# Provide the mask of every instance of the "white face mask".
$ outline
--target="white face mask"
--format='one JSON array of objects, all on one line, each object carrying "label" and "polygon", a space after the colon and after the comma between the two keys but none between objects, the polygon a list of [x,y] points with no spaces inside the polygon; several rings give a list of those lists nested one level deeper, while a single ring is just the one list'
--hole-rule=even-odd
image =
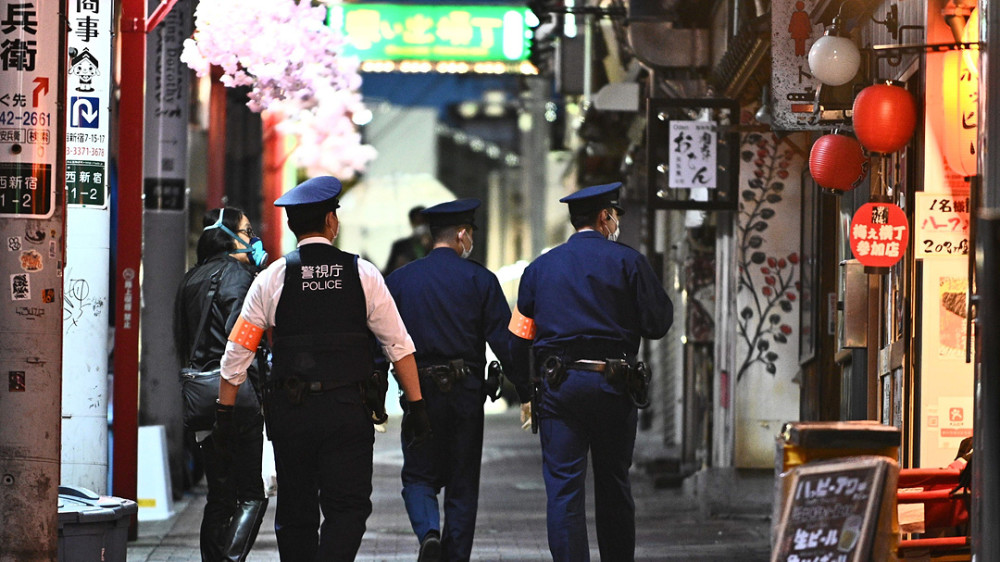
[{"label": "white face mask", "polygon": [[[461,255],[462,259],[467,259],[471,255],[474,245],[470,239],[470,243],[468,249],[465,249],[464,242],[460,240],[460,244],[462,245],[463,251]],[[467,237],[466,235],[463,239]]]},{"label": "white face mask", "polygon": [[613,220],[617,226],[613,232],[610,232],[607,238],[610,241],[615,242],[618,240],[620,232],[620,222],[613,217],[614,216],[609,215],[609,220]]}]

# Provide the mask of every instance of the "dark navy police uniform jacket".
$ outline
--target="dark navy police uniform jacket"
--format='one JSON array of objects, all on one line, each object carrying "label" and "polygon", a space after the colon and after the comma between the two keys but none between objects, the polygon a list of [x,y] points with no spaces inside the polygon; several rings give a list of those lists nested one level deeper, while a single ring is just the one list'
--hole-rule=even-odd
[{"label": "dark navy police uniform jacket", "polygon": [[585,360],[625,359],[635,361],[641,338],[663,338],[673,322],[673,306],[645,257],[628,246],[608,241],[602,234],[588,229],[573,234],[567,242],[538,257],[525,271],[521,279],[517,309],[536,324],[533,351],[538,369],[549,356],[557,356],[567,368],[566,378],[556,386],[543,381],[541,395],[535,404],[543,455],[543,474],[546,486],[548,543],[554,561],[584,562],[590,559],[586,518],[585,487],[589,454],[594,473],[597,512],[596,523],[601,560],[628,561],[634,559],[635,541],[634,507],[629,480],[637,423],[637,409],[621,388],[616,388],[605,380],[603,373],[572,367],[571,362]]}]

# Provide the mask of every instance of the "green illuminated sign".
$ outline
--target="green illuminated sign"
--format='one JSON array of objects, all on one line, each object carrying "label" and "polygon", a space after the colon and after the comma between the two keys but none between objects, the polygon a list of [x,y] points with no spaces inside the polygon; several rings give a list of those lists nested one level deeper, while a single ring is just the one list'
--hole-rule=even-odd
[{"label": "green illuminated sign", "polygon": [[341,29],[347,41],[344,51],[344,56],[354,56],[366,61],[436,61],[501,62],[520,61],[527,58],[531,31],[524,22],[529,9],[523,6],[469,5],[460,6],[372,4],[343,4],[330,8],[330,26]]}]

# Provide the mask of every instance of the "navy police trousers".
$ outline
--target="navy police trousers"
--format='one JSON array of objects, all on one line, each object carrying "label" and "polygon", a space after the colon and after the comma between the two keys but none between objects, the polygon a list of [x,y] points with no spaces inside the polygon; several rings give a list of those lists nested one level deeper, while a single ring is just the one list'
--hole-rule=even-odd
[{"label": "navy police trousers", "polygon": [[546,386],[538,412],[543,460],[543,473],[547,496],[547,527],[549,547],[554,561],[590,561],[585,508],[587,457],[590,452],[594,469],[596,521],[597,537],[601,559],[618,562],[633,560],[635,547],[635,512],[628,473],[632,462],[637,424],[637,410],[628,397],[610,386],[601,373],[571,369],[557,390]]},{"label": "navy police trousers", "polygon": [[[415,534],[420,541],[430,530],[439,530],[441,534],[443,560],[452,561],[470,560],[477,514],[484,424],[483,397],[480,386],[457,384],[447,393],[443,393],[433,384],[422,384],[421,389],[427,408],[433,434],[431,441],[411,450],[403,444],[404,464],[401,474],[403,486],[402,495]],[[444,488],[444,528],[441,529],[437,494]]]},{"label": "navy police trousers", "polygon": [[[280,558],[286,561],[351,561],[355,559],[372,509],[371,497],[372,487],[374,429],[370,418],[362,403],[359,389],[353,385],[316,394],[305,394],[300,405],[292,406],[278,393],[269,419],[276,463],[278,487],[275,528]],[[320,527],[320,511],[324,519]]]}]

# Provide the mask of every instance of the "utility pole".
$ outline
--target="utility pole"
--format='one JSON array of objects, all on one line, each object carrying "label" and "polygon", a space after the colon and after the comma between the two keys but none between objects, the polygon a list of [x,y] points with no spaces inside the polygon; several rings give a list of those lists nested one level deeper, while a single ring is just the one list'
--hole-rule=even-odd
[{"label": "utility pole", "polygon": [[[157,251],[145,253],[142,259],[143,266],[140,375],[140,425],[163,425],[165,429],[172,484],[175,496],[183,490],[184,449],[181,390],[177,376],[180,366],[173,343],[172,321],[175,295],[186,270],[187,230],[187,149],[189,90],[189,70],[179,59],[184,40],[191,35],[193,2],[179,2],[147,37],[147,73],[145,111],[144,192],[144,239],[155,245]],[[160,0],[148,0],[151,9],[160,4]]]},{"label": "utility pole", "polygon": [[527,252],[522,251],[522,255],[527,255],[534,260],[548,244],[545,221],[546,216],[547,170],[548,156],[550,149],[551,124],[546,118],[546,107],[550,100],[551,80],[547,77],[526,77],[527,88],[523,94],[524,111],[519,119],[519,127],[521,131],[524,196],[522,203],[530,228],[529,247]]},{"label": "utility pole", "polygon": [[4,247],[0,259],[4,288],[0,306],[0,560],[55,561],[58,551],[58,518],[56,509],[60,479],[60,434],[63,300],[62,277],[65,261],[65,201],[63,187],[65,152],[66,0],[0,0],[0,106],[7,121],[0,130],[0,234]]},{"label": "utility pole", "polygon": [[109,173],[112,65],[112,35],[114,23],[114,4],[106,2],[71,2],[69,8],[67,96],[66,173],[67,260],[64,276],[63,374],[62,435],[62,484],[83,487],[104,495],[108,487],[108,429],[109,379],[108,375],[109,337],[110,199],[108,195]]}]

